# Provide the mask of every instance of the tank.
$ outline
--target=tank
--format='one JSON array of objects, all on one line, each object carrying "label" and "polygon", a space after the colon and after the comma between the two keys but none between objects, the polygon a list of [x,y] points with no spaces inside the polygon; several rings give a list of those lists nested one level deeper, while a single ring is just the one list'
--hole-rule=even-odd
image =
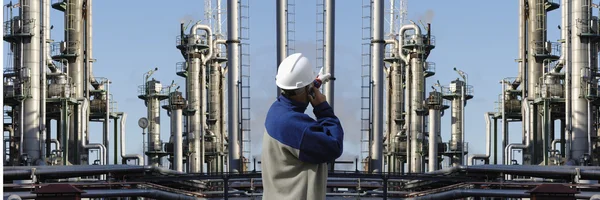
[{"label": "tank", "polygon": [[562,98],[564,95],[564,89],[562,85],[558,82],[557,77],[548,75],[544,77],[544,84],[542,85],[540,93],[542,97],[547,98]]},{"label": "tank", "polygon": [[106,109],[106,100],[98,99],[94,99],[90,101],[90,104],[91,112],[102,113],[104,113]]},{"label": "tank", "polygon": [[65,98],[70,97],[70,87],[68,87],[68,82],[65,76],[63,75],[59,75],[61,76],[57,76],[54,80],[53,83],[48,86],[48,98]]},{"label": "tank", "polygon": [[514,113],[522,111],[521,110],[521,101],[517,99],[508,97],[510,98],[505,99],[504,105],[505,111],[506,112],[510,112]]}]

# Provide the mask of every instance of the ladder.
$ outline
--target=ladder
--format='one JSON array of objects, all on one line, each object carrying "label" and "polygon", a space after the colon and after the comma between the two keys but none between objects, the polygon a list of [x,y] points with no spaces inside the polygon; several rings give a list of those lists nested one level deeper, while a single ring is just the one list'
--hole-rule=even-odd
[{"label": "ladder", "polygon": [[365,164],[368,165],[364,160],[369,157],[372,133],[371,132],[372,123],[371,116],[371,88],[372,84],[371,77],[371,24],[372,0],[363,0],[362,11],[362,35],[361,62],[361,137],[361,159],[363,162],[363,169]]},{"label": "ladder", "polygon": [[286,29],[287,35],[287,40],[286,55],[290,55],[294,53],[295,53],[295,22],[295,0],[288,0],[287,9],[287,18],[286,16],[287,21],[286,23],[287,31]]},{"label": "ladder", "polygon": [[325,16],[325,7],[324,0],[317,0],[316,9],[316,67],[317,71],[321,70],[324,65],[324,61],[325,35],[324,29],[326,25],[324,20]]},{"label": "ladder", "polygon": [[251,118],[250,103],[250,40],[249,32],[250,28],[249,5],[249,0],[239,0],[239,5],[240,17],[239,21],[240,33],[239,39],[240,39],[240,72],[241,76],[240,85],[240,99],[241,97],[240,106],[241,110],[240,115],[242,148],[242,152],[244,167],[241,168],[245,171],[247,171],[247,167],[250,166],[251,158],[251,131],[250,122]]}]

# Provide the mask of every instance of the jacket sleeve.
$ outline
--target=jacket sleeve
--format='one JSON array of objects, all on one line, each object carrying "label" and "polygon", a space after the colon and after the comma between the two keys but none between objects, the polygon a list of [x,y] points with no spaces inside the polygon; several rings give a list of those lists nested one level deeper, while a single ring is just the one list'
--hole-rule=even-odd
[{"label": "jacket sleeve", "polygon": [[334,160],[340,157],[343,151],[343,139],[344,133],[339,119],[334,115],[332,107],[326,102],[324,102],[314,107],[314,113],[318,120],[316,121],[307,116],[312,122],[303,130],[300,146],[299,159],[304,162],[313,163],[318,164]]}]

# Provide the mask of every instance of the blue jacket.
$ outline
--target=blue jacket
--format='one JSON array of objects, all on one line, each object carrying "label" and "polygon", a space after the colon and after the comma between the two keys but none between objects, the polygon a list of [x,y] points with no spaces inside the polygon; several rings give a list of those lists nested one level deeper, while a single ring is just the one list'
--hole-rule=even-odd
[{"label": "blue jacket", "polygon": [[313,119],[304,113],[308,105],[280,96],[272,105],[267,115],[265,123],[266,131],[263,137],[262,167],[263,199],[325,199],[327,179],[327,162],[332,161],[340,157],[343,151],[343,137],[344,133],[340,122],[333,112],[332,107],[326,102],[316,105],[313,111],[317,119]]}]

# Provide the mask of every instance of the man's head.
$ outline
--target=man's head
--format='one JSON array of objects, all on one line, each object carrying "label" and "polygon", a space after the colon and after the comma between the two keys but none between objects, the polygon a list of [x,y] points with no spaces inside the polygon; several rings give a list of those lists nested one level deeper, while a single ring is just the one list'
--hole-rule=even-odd
[{"label": "man's head", "polygon": [[278,72],[276,78],[276,82],[277,86],[283,90],[283,95],[291,99],[302,102],[307,103],[309,102],[308,95],[310,90],[312,92],[312,84],[315,79],[315,75],[309,60],[300,53],[296,53],[289,56],[282,61],[278,68]]}]

